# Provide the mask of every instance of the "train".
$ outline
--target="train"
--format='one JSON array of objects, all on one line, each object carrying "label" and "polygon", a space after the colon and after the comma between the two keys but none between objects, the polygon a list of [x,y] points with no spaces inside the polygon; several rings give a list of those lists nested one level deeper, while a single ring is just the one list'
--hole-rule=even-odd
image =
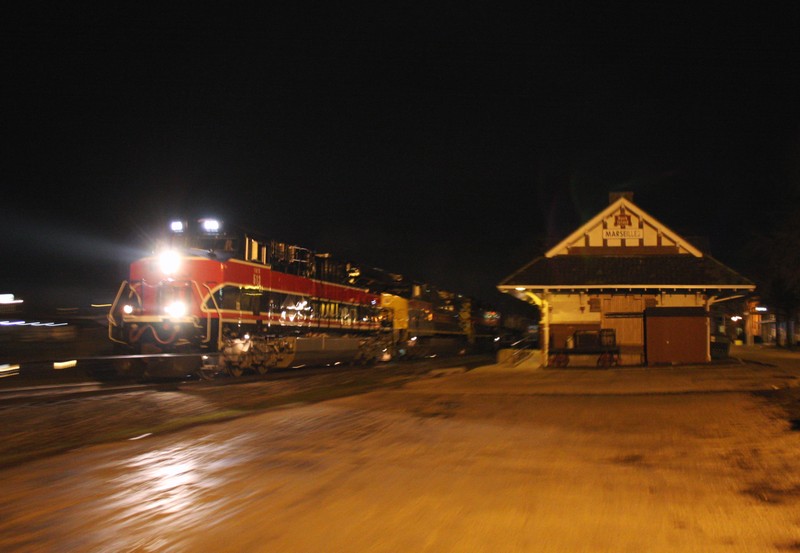
[{"label": "train", "polygon": [[341,364],[372,364],[399,358],[414,358],[491,350],[500,332],[500,314],[476,299],[377,268],[337,260],[334,256],[273,239],[214,218],[171,221],[151,254],[130,263],[128,278],[121,283],[108,313],[108,336],[114,345],[117,374],[130,376],[165,375],[213,378],[222,374],[237,377],[247,373],[264,374],[270,370]]}]

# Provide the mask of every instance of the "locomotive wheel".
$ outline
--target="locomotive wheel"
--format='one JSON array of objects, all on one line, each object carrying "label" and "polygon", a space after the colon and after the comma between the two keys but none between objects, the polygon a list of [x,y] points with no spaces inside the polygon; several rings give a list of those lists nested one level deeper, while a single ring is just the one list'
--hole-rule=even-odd
[{"label": "locomotive wheel", "polygon": [[241,377],[244,373],[244,369],[238,365],[230,365],[230,364],[226,366],[227,373],[231,376],[237,378]]},{"label": "locomotive wheel", "polygon": [[217,375],[219,374],[219,370],[214,366],[202,365],[197,371],[197,375],[203,380],[209,381],[214,380]]},{"label": "locomotive wheel", "polygon": [[146,365],[142,359],[120,358],[112,361],[113,369],[113,373],[116,377],[125,378],[140,379],[145,375]]},{"label": "locomotive wheel", "polygon": [[265,375],[271,367],[275,366],[277,359],[277,353],[273,346],[266,346],[265,351],[260,351],[254,359],[252,364],[256,371],[260,375]]}]

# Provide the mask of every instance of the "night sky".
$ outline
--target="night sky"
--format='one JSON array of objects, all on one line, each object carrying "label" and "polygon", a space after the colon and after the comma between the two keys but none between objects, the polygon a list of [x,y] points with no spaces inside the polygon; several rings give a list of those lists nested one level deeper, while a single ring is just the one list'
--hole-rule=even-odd
[{"label": "night sky", "polygon": [[424,280],[492,302],[499,298],[495,285],[607,205],[609,191],[634,191],[634,202],[686,238],[697,237],[713,256],[749,277],[741,247],[753,232],[767,228],[800,189],[800,119],[798,18],[795,13],[721,12],[694,8],[681,12],[659,5],[615,11],[589,10],[565,3],[560,8],[519,11],[456,4],[440,7],[405,4],[343,12],[339,6],[234,11],[224,7],[202,13],[193,3],[143,12],[143,7],[83,9],[32,3],[27,13],[9,13],[2,24],[3,87],[2,214],[4,223],[0,292],[13,292],[29,300],[65,305],[111,300],[129,262],[147,250],[154,235],[170,217],[215,215],[283,240]]}]

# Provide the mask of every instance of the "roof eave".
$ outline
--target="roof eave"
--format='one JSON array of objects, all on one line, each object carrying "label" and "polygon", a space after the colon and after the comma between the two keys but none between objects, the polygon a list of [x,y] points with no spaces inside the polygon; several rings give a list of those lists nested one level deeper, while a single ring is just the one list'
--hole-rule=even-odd
[{"label": "roof eave", "polygon": [[540,290],[544,291],[571,290],[598,290],[609,289],[613,290],[628,289],[646,290],[651,289],[674,290],[714,290],[751,291],[755,290],[755,284],[683,284],[679,285],[673,284],[605,284],[597,285],[575,284],[520,284],[504,284],[497,287],[500,290],[514,290],[518,291],[527,290],[533,291]]}]

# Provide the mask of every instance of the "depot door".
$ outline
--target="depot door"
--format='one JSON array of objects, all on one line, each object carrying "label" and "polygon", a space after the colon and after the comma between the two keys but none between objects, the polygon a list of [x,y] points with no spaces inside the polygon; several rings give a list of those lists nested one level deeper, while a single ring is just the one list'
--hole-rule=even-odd
[{"label": "depot door", "polygon": [[601,315],[602,315],[601,324],[602,328],[614,329],[616,334],[616,342],[620,347],[631,346],[642,348],[644,344],[643,313],[644,309],[644,299],[640,296],[613,296],[603,299]]}]

